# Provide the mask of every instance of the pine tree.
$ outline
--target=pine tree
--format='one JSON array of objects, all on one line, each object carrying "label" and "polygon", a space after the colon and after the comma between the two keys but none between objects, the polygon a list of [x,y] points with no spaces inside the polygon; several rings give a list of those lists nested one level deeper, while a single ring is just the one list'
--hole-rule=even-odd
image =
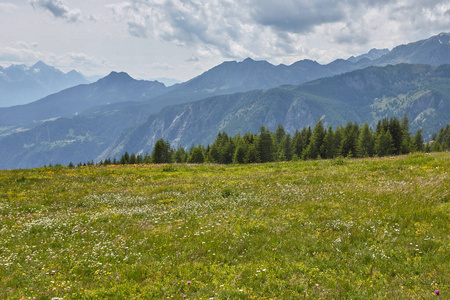
[{"label": "pine tree", "polygon": [[373,156],[374,150],[374,144],[373,135],[371,130],[367,122],[366,122],[363,127],[359,135],[358,142],[357,151],[356,153],[358,157],[369,157]]},{"label": "pine tree", "polygon": [[128,152],[126,152],[121,156],[120,161],[119,163],[125,165],[123,164],[128,164],[129,159],[129,155]]},{"label": "pine tree", "polygon": [[336,130],[334,132],[334,145],[335,149],[334,156],[342,156],[341,152],[343,136],[344,128],[341,126],[337,126]]},{"label": "pine tree", "polygon": [[376,141],[375,142],[375,152],[379,157],[388,155],[392,154],[392,143],[393,143],[391,134],[390,134],[389,130],[385,130],[380,133],[377,137]]},{"label": "pine tree", "polygon": [[305,158],[308,159],[315,159],[319,157],[320,159],[321,155],[321,154],[320,150],[326,133],[322,122],[320,119],[316,124],[315,126],[311,137],[310,142],[306,150]]},{"label": "pine tree", "polygon": [[277,159],[279,161],[290,161],[292,158],[292,142],[290,134],[285,134],[281,140],[278,146]]},{"label": "pine tree", "polygon": [[230,138],[229,138],[222,149],[222,163],[226,164],[230,164],[233,162],[233,158],[235,151],[235,146],[233,140]]},{"label": "pine tree", "polygon": [[137,161],[136,156],[134,153],[132,153],[129,158],[129,159],[128,163],[131,164],[136,164]]},{"label": "pine tree", "polygon": [[433,141],[432,143],[431,141],[431,144],[430,148],[431,152],[438,152],[442,151],[442,147],[440,143],[437,141]]},{"label": "pine tree", "polygon": [[450,150],[450,125],[447,125],[445,128],[443,127],[442,126],[435,140],[435,141],[439,142],[441,146],[443,151]]},{"label": "pine tree", "polygon": [[148,151],[144,156],[144,163],[146,164],[150,164],[152,162],[151,157],[148,153]]},{"label": "pine tree", "polygon": [[401,154],[402,147],[403,131],[400,123],[397,118],[394,117],[389,120],[389,131],[392,137],[392,154],[398,155]]},{"label": "pine tree", "polygon": [[342,141],[341,148],[341,153],[345,158],[350,152],[354,155],[357,151],[357,144],[359,133],[359,125],[356,123],[348,122],[345,128],[344,128]]},{"label": "pine tree", "polygon": [[258,151],[256,149],[256,145],[254,144],[250,144],[247,151],[244,162],[247,163],[260,163],[261,161]]},{"label": "pine tree", "polygon": [[333,132],[332,126],[330,125],[327,132],[326,133],[320,150],[321,156],[321,157],[329,159],[334,157],[336,153],[335,136]]},{"label": "pine tree", "polygon": [[237,164],[241,164],[245,162],[245,160],[246,152],[244,147],[240,145],[239,144],[236,148],[233,159],[233,162]]},{"label": "pine tree", "polygon": [[273,151],[274,149],[273,142],[271,136],[270,131],[263,126],[260,129],[260,134],[256,142],[256,150],[260,159],[262,163],[273,161],[273,157],[274,155]]},{"label": "pine tree", "polygon": [[405,113],[401,121],[402,138],[401,145],[401,154],[406,154],[411,152],[412,145],[410,132],[409,131],[410,129],[409,120],[406,114],[407,113]]},{"label": "pine tree", "polygon": [[284,127],[283,128],[282,124],[278,124],[278,125],[275,132],[274,137],[275,135],[275,142],[280,145],[281,141],[286,134]]},{"label": "pine tree", "polygon": [[197,147],[194,147],[188,159],[188,162],[191,163],[203,163],[205,159],[204,158],[203,149],[202,145],[198,145]]},{"label": "pine tree", "polygon": [[412,142],[413,144],[413,149],[416,151],[422,152],[425,150],[424,141],[422,135],[422,129],[419,129],[416,133],[414,137]]},{"label": "pine tree", "polygon": [[151,155],[151,161],[156,164],[166,163],[170,163],[171,161],[171,151],[170,144],[169,142],[162,139],[159,139],[155,144],[154,148]]},{"label": "pine tree", "polygon": [[173,156],[176,163],[183,163],[187,162],[187,154],[185,150],[185,149],[180,146],[179,146],[175,152],[174,152]]},{"label": "pine tree", "polygon": [[304,147],[302,135],[300,131],[296,130],[292,139],[292,148],[293,156],[295,156],[298,158],[300,158]]},{"label": "pine tree", "polygon": [[282,124],[278,124],[278,125],[273,135],[273,143],[275,156],[275,160],[278,160],[280,155],[280,144],[282,140],[286,134],[284,127],[283,128]]}]

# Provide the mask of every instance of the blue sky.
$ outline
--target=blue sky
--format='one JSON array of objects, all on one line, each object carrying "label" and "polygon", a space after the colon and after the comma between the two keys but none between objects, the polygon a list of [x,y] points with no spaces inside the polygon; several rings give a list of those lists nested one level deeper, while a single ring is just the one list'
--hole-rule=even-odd
[{"label": "blue sky", "polygon": [[276,0],[130,0],[126,1],[98,0],[0,0],[0,65],[23,64],[31,65],[39,59],[64,71],[75,69],[87,75],[106,75],[112,70],[128,72],[131,76],[144,79],[166,77],[187,80],[226,60],[242,60],[248,57],[258,60],[266,60],[274,64],[289,64],[302,59],[312,59],[322,63],[327,63],[337,58],[343,58],[364,53],[373,48],[391,48],[397,45],[424,39],[442,32],[450,32],[450,2],[446,0],[403,0],[399,1],[345,0]]}]

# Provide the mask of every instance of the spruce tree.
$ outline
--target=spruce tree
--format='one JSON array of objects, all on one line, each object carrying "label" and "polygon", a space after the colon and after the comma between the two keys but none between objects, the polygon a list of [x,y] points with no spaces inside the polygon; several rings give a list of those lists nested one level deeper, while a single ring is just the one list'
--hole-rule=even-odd
[{"label": "spruce tree", "polygon": [[173,156],[176,163],[185,163],[187,160],[187,154],[185,150],[185,149],[180,146],[179,146],[175,152],[174,152]]},{"label": "spruce tree", "polygon": [[261,161],[258,151],[256,149],[256,145],[254,144],[250,144],[248,147],[244,162],[247,163],[260,163]]},{"label": "spruce tree", "polygon": [[169,142],[164,140],[165,139],[159,139],[155,144],[154,148],[151,155],[151,161],[156,164],[166,163],[170,163],[171,161],[171,153],[170,144]]},{"label": "spruce tree", "polygon": [[292,142],[290,134],[285,134],[283,138],[281,140],[278,146],[277,159],[279,161],[290,161],[292,158]]},{"label": "spruce tree", "polygon": [[341,147],[341,153],[345,158],[351,152],[354,156],[357,151],[357,144],[359,133],[359,125],[356,123],[348,122],[345,128],[344,128]]},{"label": "spruce tree", "polygon": [[278,125],[273,135],[273,141],[274,149],[274,153],[276,153],[275,158],[277,160],[279,159],[280,151],[280,144],[282,140],[286,134],[284,127],[283,128],[282,124],[278,124]]},{"label": "spruce tree", "polygon": [[407,113],[405,113],[401,121],[402,138],[401,145],[401,154],[406,154],[411,152],[412,145],[410,132],[409,131],[410,129],[409,120],[406,114]]},{"label": "spruce tree", "polygon": [[205,159],[204,158],[203,149],[202,145],[198,145],[198,146],[193,148],[188,159],[188,162],[191,163],[203,163]]},{"label": "spruce tree", "polygon": [[400,123],[397,118],[394,117],[389,120],[389,131],[392,137],[392,154],[398,155],[401,154],[402,147],[403,131]]},{"label": "spruce tree", "polygon": [[390,134],[389,130],[385,130],[380,133],[377,137],[377,138],[375,142],[375,153],[380,157],[392,154],[392,143],[393,143],[391,134]]},{"label": "spruce tree", "polygon": [[270,131],[263,126],[260,129],[260,134],[256,142],[256,150],[260,159],[262,163],[273,161],[273,157],[274,155],[273,151],[274,149],[273,142],[272,140]]},{"label": "spruce tree", "polygon": [[304,147],[302,135],[300,131],[296,130],[292,139],[292,150],[293,154],[292,155],[298,158],[301,158],[302,152]]},{"label": "spruce tree", "polygon": [[310,142],[306,150],[305,158],[308,159],[315,159],[319,157],[320,159],[321,155],[320,151],[326,133],[322,122],[320,119],[316,124],[313,131],[310,141]]},{"label": "spruce tree", "polygon": [[321,157],[329,159],[334,157],[336,153],[335,136],[333,132],[332,126],[330,125],[326,133],[320,150],[321,156]]},{"label": "spruce tree", "polygon": [[373,135],[371,130],[367,122],[366,122],[363,127],[359,135],[358,141],[357,152],[357,156],[360,157],[369,157],[373,156],[374,150],[374,144]]},{"label": "spruce tree", "polygon": [[422,129],[419,129],[416,133],[413,139],[413,147],[415,151],[423,152],[425,149],[423,136],[422,138]]},{"label": "spruce tree", "polygon": [[241,164],[245,162],[245,158],[246,154],[245,148],[241,145],[238,145],[236,148],[233,159],[233,162],[237,164]]},{"label": "spruce tree", "polygon": [[134,153],[132,153],[129,158],[129,162],[127,163],[132,164],[136,164],[137,161],[136,156]]}]

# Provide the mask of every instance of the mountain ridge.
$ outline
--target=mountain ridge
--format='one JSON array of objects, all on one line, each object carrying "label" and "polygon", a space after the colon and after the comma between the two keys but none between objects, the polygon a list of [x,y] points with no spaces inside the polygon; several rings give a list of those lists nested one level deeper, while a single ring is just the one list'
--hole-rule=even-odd
[{"label": "mountain ridge", "polygon": [[156,81],[150,81],[134,80],[127,74],[123,72],[111,72],[109,75],[91,84],[84,84],[69,88],[58,93],[50,95],[37,101],[23,105],[4,108],[0,108],[0,126],[10,126],[19,125],[31,126],[45,120],[53,118],[68,117],[78,114],[95,107],[104,106],[121,102],[138,102],[144,99],[149,99],[166,91],[165,85]]},{"label": "mountain ridge", "polygon": [[29,67],[25,65],[11,65],[5,68],[0,67],[0,107],[8,107],[30,103],[46,96],[80,84],[85,84],[89,81],[80,73],[73,70],[65,73],[41,61],[40,61]]}]

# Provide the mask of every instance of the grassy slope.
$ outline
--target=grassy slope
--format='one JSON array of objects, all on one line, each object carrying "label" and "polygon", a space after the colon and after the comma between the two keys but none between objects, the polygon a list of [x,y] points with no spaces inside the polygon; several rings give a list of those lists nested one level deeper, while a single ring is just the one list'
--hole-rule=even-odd
[{"label": "grassy slope", "polygon": [[423,154],[377,159],[298,162],[240,166],[194,166],[190,165],[158,166],[93,167],[80,169],[50,168],[27,170],[0,171],[0,298],[21,299],[61,297],[65,299],[94,298],[113,298],[160,299],[168,297],[198,299],[251,299],[342,298],[363,299],[374,298],[409,299],[432,298],[434,290],[441,289],[441,298],[450,294],[450,174],[450,153],[429,155]]}]

